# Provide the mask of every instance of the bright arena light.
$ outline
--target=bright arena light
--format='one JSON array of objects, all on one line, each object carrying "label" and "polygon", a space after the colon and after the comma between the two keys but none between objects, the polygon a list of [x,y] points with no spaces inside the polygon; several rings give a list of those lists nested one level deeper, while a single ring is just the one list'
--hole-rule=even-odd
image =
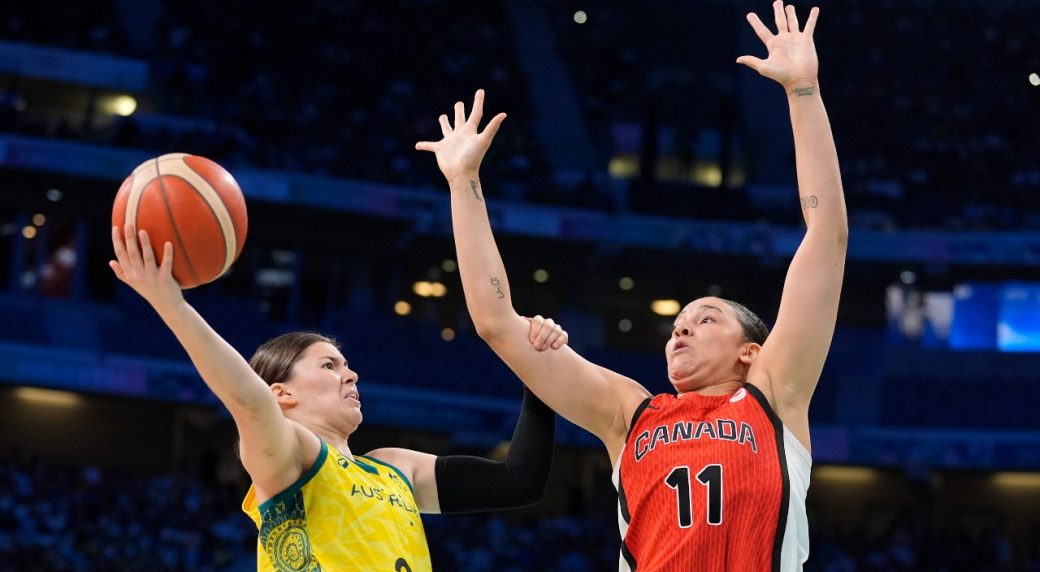
[{"label": "bright arena light", "polygon": [[418,281],[413,284],[413,292],[422,297],[443,297],[446,293],[446,286],[442,283],[435,281]]},{"label": "bright arena light", "polygon": [[538,283],[543,283],[547,282],[549,278],[549,272],[543,269],[536,269],[533,274],[533,280]]},{"label": "bright arena light", "polygon": [[14,393],[15,397],[20,400],[38,405],[57,407],[69,407],[79,405],[82,401],[81,396],[71,392],[58,390],[30,387],[18,387]]},{"label": "bright arena light", "polygon": [[1036,73],[1031,73],[1028,78],[1031,85],[1036,86],[1040,86],[1040,76]]},{"label": "bright arena light", "polygon": [[111,106],[113,113],[125,117],[132,115],[137,110],[137,102],[133,97],[126,95],[121,95],[112,99]]},{"label": "bright arena light", "polygon": [[580,11],[576,11],[573,17],[575,22],[579,24],[584,24],[587,20],[587,15],[584,11],[578,10]]},{"label": "bright arena light", "polygon": [[451,328],[444,328],[441,332],[441,336],[444,341],[449,342],[455,340],[455,331]]},{"label": "bright arena light", "polygon": [[432,286],[430,282],[426,281],[418,281],[413,284],[413,292],[418,295],[422,297],[430,297],[432,294]]},{"label": "bright arena light", "polygon": [[654,313],[663,316],[675,316],[681,309],[679,301],[674,299],[660,299],[652,301],[651,308]]},{"label": "bright arena light", "polygon": [[395,313],[401,316],[408,315],[411,311],[411,306],[408,302],[403,300],[400,300],[395,303],[394,308]]}]

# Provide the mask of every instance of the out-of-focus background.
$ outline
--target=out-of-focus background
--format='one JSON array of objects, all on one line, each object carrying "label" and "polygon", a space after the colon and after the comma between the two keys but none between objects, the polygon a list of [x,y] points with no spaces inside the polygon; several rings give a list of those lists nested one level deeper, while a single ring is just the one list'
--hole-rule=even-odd
[{"label": "out-of-focus background", "polygon": [[[655,392],[669,391],[662,352],[674,313],[689,300],[711,293],[740,301],[772,322],[788,262],[802,235],[787,107],[780,87],[733,62],[739,54],[765,54],[743,18],[750,9],[767,15],[768,2],[728,1],[425,0],[268,2],[181,0],[33,0],[0,7],[0,570],[249,570],[255,567],[256,528],[237,508],[248,482],[233,452],[234,427],[152,310],[111,276],[110,209],[118,185],[138,162],[166,152],[187,152],[215,159],[234,173],[248,200],[251,230],[243,254],[226,278],[188,293],[189,300],[243,355],[284,330],[316,329],[337,337],[361,379],[366,422],[351,440],[356,453],[391,444],[442,454],[502,455],[519,407],[521,385],[476,336],[466,313],[451,240],[448,195],[432,156],[414,152],[414,141],[440,137],[435,117],[486,87],[488,112],[510,113],[482,169],[487,198],[519,311],[555,317],[584,357],[635,378]],[[1040,58],[1040,5],[1031,0],[825,0],[816,34],[821,83],[838,146],[851,226],[846,282],[833,347],[811,410],[814,464],[809,500],[812,552],[806,570],[1040,570]],[[455,571],[606,570],[616,566],[619,542],[609,460],[598,441],[561,420],[556,461],[544,501],[531,509],[486,515],[425,517],[435,568]]]}]

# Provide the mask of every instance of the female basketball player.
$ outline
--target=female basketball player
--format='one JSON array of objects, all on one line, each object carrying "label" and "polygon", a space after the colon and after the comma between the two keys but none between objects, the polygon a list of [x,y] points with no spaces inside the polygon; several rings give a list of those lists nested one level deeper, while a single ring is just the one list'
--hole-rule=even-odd
[{"label": "female basketball player", "polygon": [[[540,500],[548,475],[554,446],[554,414],[527,391],[507,459],[498,463],[479,458],[458,456],[441,457],[405,449],[378,449],[365,456],[353,456],[347,440],[362,421],[358,375],[351,369],[335,341],[313,333],[299,332],[282,335],[262,345],[249,363],[223,340],[184,299],[172,272],[172,245],[167,241],[161,265],[157,265],[146,233],[128,225],[123,232],[113,226],[112,239],[117,260],[109,263],[117,278],[145,297],[180,341],[208,386],[231,413],[239,432],[241,460],[253,483],[242,506],[259,527],[258,570],[329,570],[430,571],[431,564],[420,513],[470,512],[523,506]],[[532,350],[557,349],[566,342],[566,334],[557,326],[544,327],[541,319],[532,323]]]},{"label": "female basketball player", "polygon": [[480,162],[506,115],[495,116],[481,134],[477,130],[482,115],[483,93],[478,91],[468,120],[462,102],[456,103],[454,127],[441,115],[442,141],[417,143],[417,149],[432,151],[450,187],[456,247],[467,303],[478,332],[535,393],[564,417],[601,438],[614,464],[622,538],[621,570],[798,571],[809,553],[805,503],[810,468],[808,406],[823,367],[834,329],[842,281],[848,230],[837,156],[817,79],[818,62],[812,36],[819,12],[815,7],[801,30],[793,6],[773,3],[777,33],[773,33],[753,14],[747,15],[752,28],[769,50],[765,60],[743,55],[737,61],[780,83],[787,94],[795,143],[799,192],[807,230],[789,268],[773,333],[753,313],[736,303],[711,296],[690,302],[675,318],[673,331],[665,346],[668,375],[677,393],[652,396],[638,382],[584,360],[569,348],[540,354],[531,349],[528,324],[513,311],[505,270],[493,238],[478,176]]}]

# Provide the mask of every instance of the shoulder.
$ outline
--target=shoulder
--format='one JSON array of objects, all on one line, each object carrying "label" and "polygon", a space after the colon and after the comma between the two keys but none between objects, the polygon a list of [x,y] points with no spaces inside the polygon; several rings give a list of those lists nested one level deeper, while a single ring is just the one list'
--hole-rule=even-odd
[{"label": "shoulder", "polygon": [[434,465],[436,461],[436,456],[431,454],[402,448],[380,448],[368,452],[363,456],[387,466],[391,469],[402,474],[413,483],[416,479],[416,475],[428,470],[432,471]]},{"label": "shoulder", "polygon": [[295,439],[295,450],[288,465],[282,470],[266,474],[259,471],[249,471],[258,499],[266,500],[297,483],[302,478],[320,469],[319,464],[323,462],[328,450],[323,441],[307,428],[297,422],[288,420]]}]

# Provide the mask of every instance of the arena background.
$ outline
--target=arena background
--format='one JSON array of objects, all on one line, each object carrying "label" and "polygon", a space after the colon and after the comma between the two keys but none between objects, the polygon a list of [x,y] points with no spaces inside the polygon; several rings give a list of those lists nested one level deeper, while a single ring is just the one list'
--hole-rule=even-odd
[{"label": "arena background", "polygon": [[[668,0],[645,2],[546,0],[385,1],[311,0],[295,3],[189,0],[34,0],[0,5],[0,416],[0,570],[253,570],[256,529],[238,507],[247,482],[234,454],[234,428],[150,307],[110,275],[109,210],[118,185],[136,164],[164,152],[188,152],[216,159],[234,173],[249,200],[250,232],[244,252],[227,277],[187,294],[204,317],[246,356],[271,335],[293,329],[317,329],[337,336],[361,378],[366,422],[352,440],[355,451],[396,444],[432,452],[502,455],[519,407],[520,384],[475,335],[465,309],[453,255],[447,192],[432,157],[414,152],[414,141],[436,137],[436,116],[485,87],[488,111],[510,113],[484,167],[483,184],[519,310],[555,317],[585,357],[632,376],[654,391],[668,391],[661,352],[675,305],[709,293],[737,299],[772,321],[788,261],[801,235],[789,122],[782,89],[733,62],[738,55],[764,52],[742,17],[768,2]],[[817,35],[822,93],[833,122],[851,222],[847,277],[833,347],[811,410],[815,464],[809,498],[812,553],[806,570],[1040,570],[1040,205],[1040,5],[1031,0],[823,0]],[[530,509],[495,514],[425,518],[436,570],[610,570],[617,561],[616,497],[605,452],[589,435],[561,421],[557,454],[545,500]]]}]

